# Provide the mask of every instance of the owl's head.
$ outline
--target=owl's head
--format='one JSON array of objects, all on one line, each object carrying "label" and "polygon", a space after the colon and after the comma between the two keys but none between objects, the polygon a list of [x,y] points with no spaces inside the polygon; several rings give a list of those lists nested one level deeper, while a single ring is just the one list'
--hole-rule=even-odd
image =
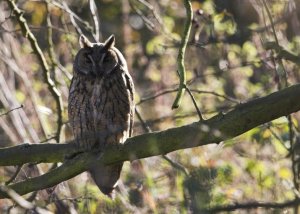
[{"label": "owl's head", "polygon": [[115,39],[114,35],[112,35],[103,43],[91,43],[85,36],[81,35],[79,41],[81,48],[77,54],[75,58],[74,65],[74,71],[82,75],[89,75],[98,77],[102,77],[103,75],[107,75],[114,71],[114,70],[119,64],[119,59],[117,51],[114,47]]}]

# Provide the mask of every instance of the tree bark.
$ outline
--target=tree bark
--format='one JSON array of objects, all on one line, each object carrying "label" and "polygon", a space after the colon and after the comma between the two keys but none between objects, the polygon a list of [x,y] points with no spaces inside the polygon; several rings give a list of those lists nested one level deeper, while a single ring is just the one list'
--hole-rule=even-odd
[{"label": "tree bark", "polygon": [[[172,128],[162,131],[149,133],[129,138],[123,145],[107,147],[103,153],[84,153],[77,155],[72,159],[65,159],[65,157],[70,157],[80,151],[73,145],[72,141],[67,144],[55,144],[23,145],[7,148],[0,149],[0,166],[17,165],[30,162],[65,162],[61,166],[41,176],[7,186],[21,195],[34,191],[50,187],[73,177],[87,170],[91,164],[97,161],[108,164],[138,159],[164,154],[181,149],[191,148],[214,143],[219,143],[225,140],[230,139],[248,131],[255,127],[280,117],[285,116],[300,110],[300,84],[297,84],[266,96],[238,105],[232,110],[227,113],[221,113],[207,120],[197,122],[183,126]],[[8,197],[4,193],[0,193],[0,198]]]}]

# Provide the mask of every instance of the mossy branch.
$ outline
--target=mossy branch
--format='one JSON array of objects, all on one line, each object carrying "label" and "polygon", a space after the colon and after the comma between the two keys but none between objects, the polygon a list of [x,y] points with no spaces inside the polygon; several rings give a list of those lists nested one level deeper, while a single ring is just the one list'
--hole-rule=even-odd
[{"label": "mossy branch", "polygon": [[[34,191],[50,187],[73,177],[87,170],[91,164],[98,161],[104,164],[110,164],[164,154],[181,149],[191,148],[214,143],[218,143],[225,140],[230,139],[248,131],[255,127],[280,117],[285,116],[300,110],[300,103],[299,99],[300,89],[300,83],[264,97],[241,104],[226,114],[221,113],[205,121],[201,121],[179,127],[173,128],[158,132],[149,133],[129,138],[124,145],[109,147],[105,149],[104,153],[99,154],[91,153],[83,153],[70,160],[65,161],[65,157],[70,156],[78,151],[71,141],[69,144],[54,144],[26,145],[0,149],[0,165],[4,166],[11,165],[17,165],[29,162],[61,162],[66,161],[61,166],[41,176],[7,186],[22,195]],[[8,197],[4,194],[0,193],[0,198]]]},{"label": "mossy branch", "polygon": [[179,107],[186,88],[186,74],[184,62],[185,57],[185,53],[189,38],[192,25],[193,14],[191,2],[190,0],[184,0],[184,5],[186,9],[186,13],[187,17],[186,19],[184,31],[181,43],[179,50],[177,59],[178,67],[178,72],[180,80],[178,91],[174,102],[172,106],[172,109],[177,108]]}]

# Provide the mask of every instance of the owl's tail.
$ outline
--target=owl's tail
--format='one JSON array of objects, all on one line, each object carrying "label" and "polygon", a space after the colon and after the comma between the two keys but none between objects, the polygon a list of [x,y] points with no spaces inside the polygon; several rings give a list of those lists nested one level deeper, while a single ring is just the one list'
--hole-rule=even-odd
[{"label": "owl's tail", "polygon": [[122,170],[123,162],[122,164],[118,164],[114,165],[104,166],[101,164],[97,164],[93,165],[89,171],[94,181],[102,193],[106,194],[108,197],[113,198],[113,192],[116,186],[117,186],[117,182],[120,176],[121,168]]}]

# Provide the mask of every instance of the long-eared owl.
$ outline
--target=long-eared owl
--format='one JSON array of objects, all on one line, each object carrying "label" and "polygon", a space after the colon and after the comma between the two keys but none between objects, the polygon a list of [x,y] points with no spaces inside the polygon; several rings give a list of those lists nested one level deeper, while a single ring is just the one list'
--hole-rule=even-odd
[{"label": "long-eared owl", "polygon": [[[104,43],[90,43],[87,38],[81,35],[79,40],[81,48],[76,55],[73,67],[73,77],[69,91],[68,110],[69,118],[77,146],[83,147],[87,150],[100,149],[104,148],[108,144],[122,144],[132,134],[132,130],[134,109],[134,87],[132,79],[128,71],[127,64],[123,56],[119,50],[114,47],[115,38],[112,34]],[[96,163],[89,170],[93,179],[101,191],[110,197],[114,189],[120,176],[121,169],[123,164],[118,164],[106,166]]]}]

